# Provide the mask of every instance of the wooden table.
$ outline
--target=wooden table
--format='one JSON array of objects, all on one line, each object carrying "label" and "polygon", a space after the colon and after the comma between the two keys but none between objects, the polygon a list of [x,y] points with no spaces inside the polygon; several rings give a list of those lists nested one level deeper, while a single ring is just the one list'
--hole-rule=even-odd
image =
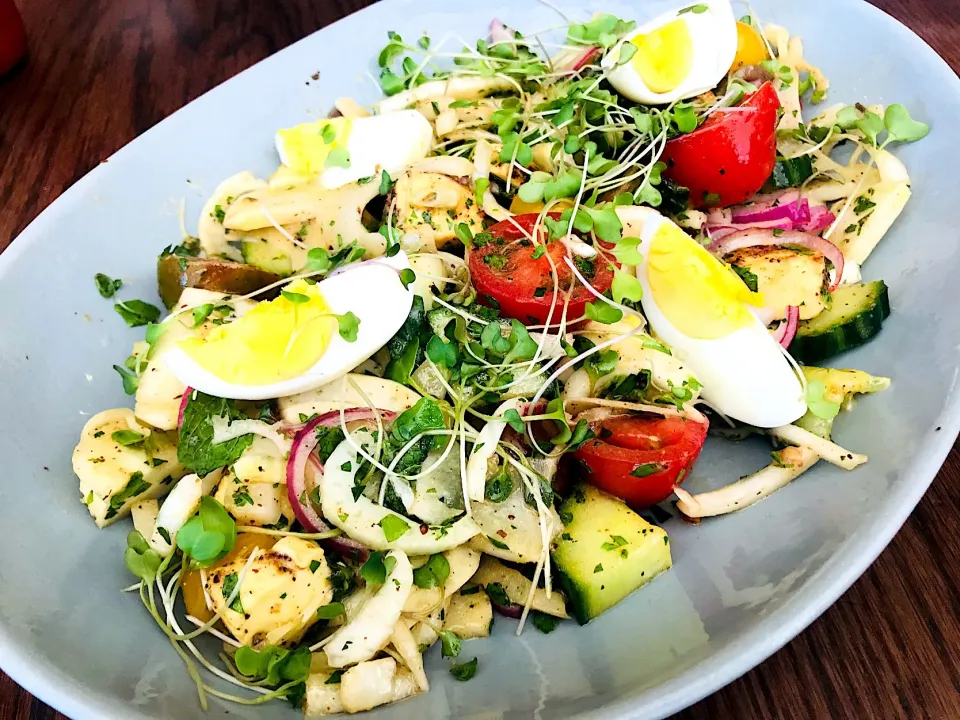
[{"label": "wooden table", "polygon": [[[371,0],[276,0],[247,3],[240,0],[28,0],[23,11],[31,46],[30,62],[22,72],[0,84],[0,251],[45,207],[96,164],[184,104],[248,66],[321,27],[368,4]],[[680,715],[683,720],[778,718],[960,718],[960,522],[960,447],[958,443],[931,489],[887,550],[855,586],[803,634],[746,676]],[[960,71],[960,0],[873,0],[879,6],[910,26]],[[28,720],[63,718],[0,673],[0,719]]]}]

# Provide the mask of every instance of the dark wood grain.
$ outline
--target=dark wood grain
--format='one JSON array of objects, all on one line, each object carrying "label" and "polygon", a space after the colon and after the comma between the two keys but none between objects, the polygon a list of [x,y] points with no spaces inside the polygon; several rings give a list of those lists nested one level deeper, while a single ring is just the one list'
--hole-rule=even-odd
[{"label": "dark wood grain", "polygon": [[[259,60],[340,17],[369,4],[369,0],[29,0],[23,10],[32,52],[25,69],[0,84],[0,251],[55,198],[107,156],[186,103]],[[957,445],[930,490],[892,543],[865,575],[809,629],[766,662],[726,688],[677,716],[683,720],[785,718],[960,719],[960,523],[960,449]],[[960,0],[878,0],[874,3],[910,26],[960,71]],[[64,718],[21,689],[0,672],[0,720],[49,720]]]}]

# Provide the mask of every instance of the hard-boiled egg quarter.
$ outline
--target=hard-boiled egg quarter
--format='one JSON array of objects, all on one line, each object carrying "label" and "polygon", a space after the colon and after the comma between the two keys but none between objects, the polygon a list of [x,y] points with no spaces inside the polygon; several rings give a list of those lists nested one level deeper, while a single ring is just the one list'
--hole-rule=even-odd
[{"label": "hard-boiled egg quarter", "polygon": [[[738,44],[736,21],[729,0],[709,0],[666,13],[640,26],[636,32],[615,46],[602,61],[603,68],[613,68],[608,77],[610,82],[621,94],[634,101],[653,105],[670,103],[698,95],[716,86],[733,64]],[[625,42],[634,48],[630,58],[618,66]]]},{"label": "hard-boiled egg quarter", "polygon": [[653,332],[673,349],[675,354],[691,368],[703,386],[700,397],[724,415],[758,427],[775,427],[793,422],[806,412],[801,382],[776,341],[750,308],[763,306],[763,297],[751,291],[731,270],[672,222],[650,208],[622,207],[616,210],[624,226],[624,236],[638,237],[642,262],[634,268],[643,288],[642,307]]},{"label": "hard-boiled egg quarter", "polygon": [[[403,287],[398,270],[410,265],[402,252],[389,261],[366,261],[345,269],[339,274],[312,285],[300,279],[291,282],[277,299],[259,303],[238,320],[218,327],[204,337],[184,340],[164,358],[170,371],[184,384],[211,395],[230,399],[259,400],[283,397],[315,389],[349,372],[380,349],[403,326],[413,302],[413,291]],[[352,312],[358,322],[355,339],[342,337],[338,317]]]},{"label": "hard-boiled egg quarter", "polygon": [[433,145],[433,128],[422,114],[413,109],[360,118],[339,117],[303,124],[276,132],[276,147],[282,164],[300,175],[318,178],[321,185],[329,189],[334,189],[361,179],[378,175],[384,170],[393,175],[427,156]]}]

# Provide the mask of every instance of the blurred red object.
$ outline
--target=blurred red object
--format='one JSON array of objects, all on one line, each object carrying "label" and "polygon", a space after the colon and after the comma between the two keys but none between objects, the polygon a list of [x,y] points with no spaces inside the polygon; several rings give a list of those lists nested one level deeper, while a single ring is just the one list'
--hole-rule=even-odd
[{"label": "blurred red object", "polygon": [[0,0],[0,76],[4,75],[14,67],[24,56],[26,52],[26,36],[24,26],[19,12],[14,0]]}]

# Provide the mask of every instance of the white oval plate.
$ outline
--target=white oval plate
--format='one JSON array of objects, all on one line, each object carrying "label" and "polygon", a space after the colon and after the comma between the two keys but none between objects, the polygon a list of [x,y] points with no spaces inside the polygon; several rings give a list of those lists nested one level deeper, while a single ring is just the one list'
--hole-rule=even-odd
[{"label": "white oval plate", "polygon": [[[890,391],[864,400],[837,424],[838,442],[870,455],[870,464],[851,474],[822,463],[796,483],[743,513],[697,525],[669,524],[676,568],[585,628],[566,623],[549,637],[530,630],[517,640],[513,622],[501,619],[493,638],[466,643],[466,657],[479,656],[480,670],[472,682],[455,683],[435,651],[429,657],[431,693],[378,711],[377,717],[554,718],[577,716],[654,718],[667,715],[705,696],[760,662],[807,626],[857,578],[890,540],[931,482],[960,428],[960,402],[956,388],[960,315],[950,306],[960,269],[955,220],[960,154],[951,126],[960,115],[960,81],[916,35],[868,4],[853,0],[757,0],[758,13],[804,36],[806,55],[832,78],[831,100],[906,103],[913,115],[934,125],[928,139],[897,150],[912,172],[914,196],[901,219],[863,270],[867,279],[884,278],[889,285],[894,311],[879,339],[837,361],[895,379]],[[264,176],[276,167],[273,132],[325,114],[337,95],[373,102],[376,88],[368,75],[390,28],[405,35],[481,37],[494,16],[525,32],[559,24],[553,11],[534,0],[386,0],[301,41],[218,87],[150,130],[85,177],[53,204],[0,257],[0,457],[5,465],[0,488],[0,663],[5,671],[40,698],[74,718],[184,718],[201,716],[192,684],[177,656],[136,599],[118,591],[131,580],[122,560],[126,524],[98,532],[81,504],[69,457],[86,417],[103,409],[130,404],[110,366],[123,360],[141,333],[127,329],[93,285],[96,271],[125,279],[124,297],[155,297],[154,258],[162,247],[179,241],[178,203],[185,196],[190,219],[219,180],[245,168]],[[712,443],[685,486],[692,491],[721,484],[764,465],[769,447]],[[601,10],[642,20],[676,3],[564,0],[557,3],[579,19]],[[207,718],[294,718],[296,713],[280,703],[253,709],[213,702]],[[319,68],[320,82],[304,83]]]}]

